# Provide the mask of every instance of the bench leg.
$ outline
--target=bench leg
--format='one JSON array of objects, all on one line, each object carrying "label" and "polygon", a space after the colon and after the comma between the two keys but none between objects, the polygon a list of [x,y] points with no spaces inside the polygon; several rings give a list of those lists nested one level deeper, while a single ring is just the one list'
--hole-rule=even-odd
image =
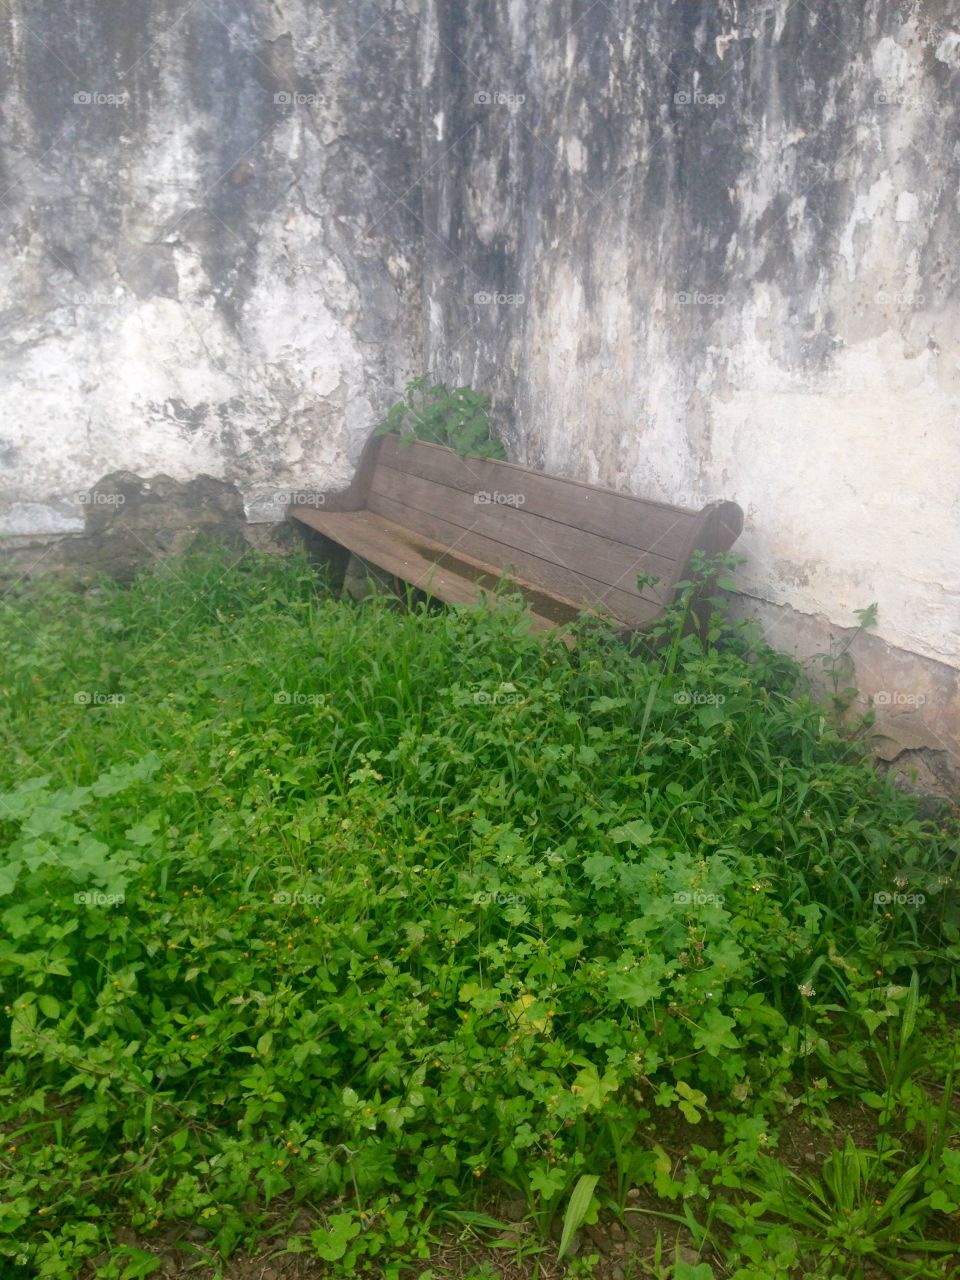
[{"label": "bench leg", "polygon": [[393,575],[389,574],[371,562],[351,553],[346,567],[341,594],[354,600],[359,601],[373,594],[396,594],[396,581]]}]

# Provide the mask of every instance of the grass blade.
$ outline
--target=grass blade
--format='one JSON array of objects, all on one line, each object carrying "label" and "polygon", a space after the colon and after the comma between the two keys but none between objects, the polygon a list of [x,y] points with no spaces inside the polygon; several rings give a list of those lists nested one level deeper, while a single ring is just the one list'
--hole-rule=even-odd
[{"label": "grass blade", "polygon": [[597,1175],[582,1175],[578,1181],[571,1195],[564,1218],[563,1223],[558,1257],[563,1258],[567,1251],[575,1233],[584,1220],[599,1179]]}]

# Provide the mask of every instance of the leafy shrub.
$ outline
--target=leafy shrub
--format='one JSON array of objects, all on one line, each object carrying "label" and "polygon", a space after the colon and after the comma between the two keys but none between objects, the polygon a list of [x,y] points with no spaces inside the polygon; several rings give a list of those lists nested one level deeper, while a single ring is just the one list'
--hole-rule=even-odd
[{"label": "leafy shrub", "polygon": [[396,432],[403,443],[420,440],[449,447],[458,454],[484,458],[506,459],[506,453],[489,413],[490,402],[487,396],[466,386],[450,389],[443,383],[429,384],[427,377],[413,379],[408,385],[404,399],[392,406],[379,430],[380,434]]}]

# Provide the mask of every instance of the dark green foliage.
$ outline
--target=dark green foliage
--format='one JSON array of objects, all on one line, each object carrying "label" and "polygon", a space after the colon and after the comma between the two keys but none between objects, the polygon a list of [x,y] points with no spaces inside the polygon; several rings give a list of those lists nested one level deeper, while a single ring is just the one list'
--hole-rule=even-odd
[{"label": "dark green foliage", "polygon": [[404,444],[419,440],[448,447],[460,455],[485,458],[506,459],[506,454],[489,413],[490,402],[487,396],[464,386],[451,390],[443,383],[430,384],[427,378],[423,377],[410,381],[404,398],[390,409],[378,433],[396,432]]}]

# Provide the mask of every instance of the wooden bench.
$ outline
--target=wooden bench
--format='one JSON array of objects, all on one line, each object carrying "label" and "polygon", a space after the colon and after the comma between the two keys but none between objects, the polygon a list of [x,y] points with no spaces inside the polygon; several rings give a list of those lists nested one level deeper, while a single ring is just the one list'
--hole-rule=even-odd
[{"label": "wooden bench", "polygon": [[[420,442],[402,445],[395,435],[374,436],[366,445],[353,481],[346,490],[314,497],[297,495],[288,510],[293,518],[389,574],[449,604],[475,604],[507,576],[525,597],[534,626],[547,629],[572,620],[585,610],[603,614],[630,629],[649,628],[670,602],[695,550],[711,555],[728,550],[742,529],[742,511],[734,502],[713,502],[695,512],[502,462],[459,456],[447,448]],[[660,581],[637,590],[637,575],[652,575]]]}]

